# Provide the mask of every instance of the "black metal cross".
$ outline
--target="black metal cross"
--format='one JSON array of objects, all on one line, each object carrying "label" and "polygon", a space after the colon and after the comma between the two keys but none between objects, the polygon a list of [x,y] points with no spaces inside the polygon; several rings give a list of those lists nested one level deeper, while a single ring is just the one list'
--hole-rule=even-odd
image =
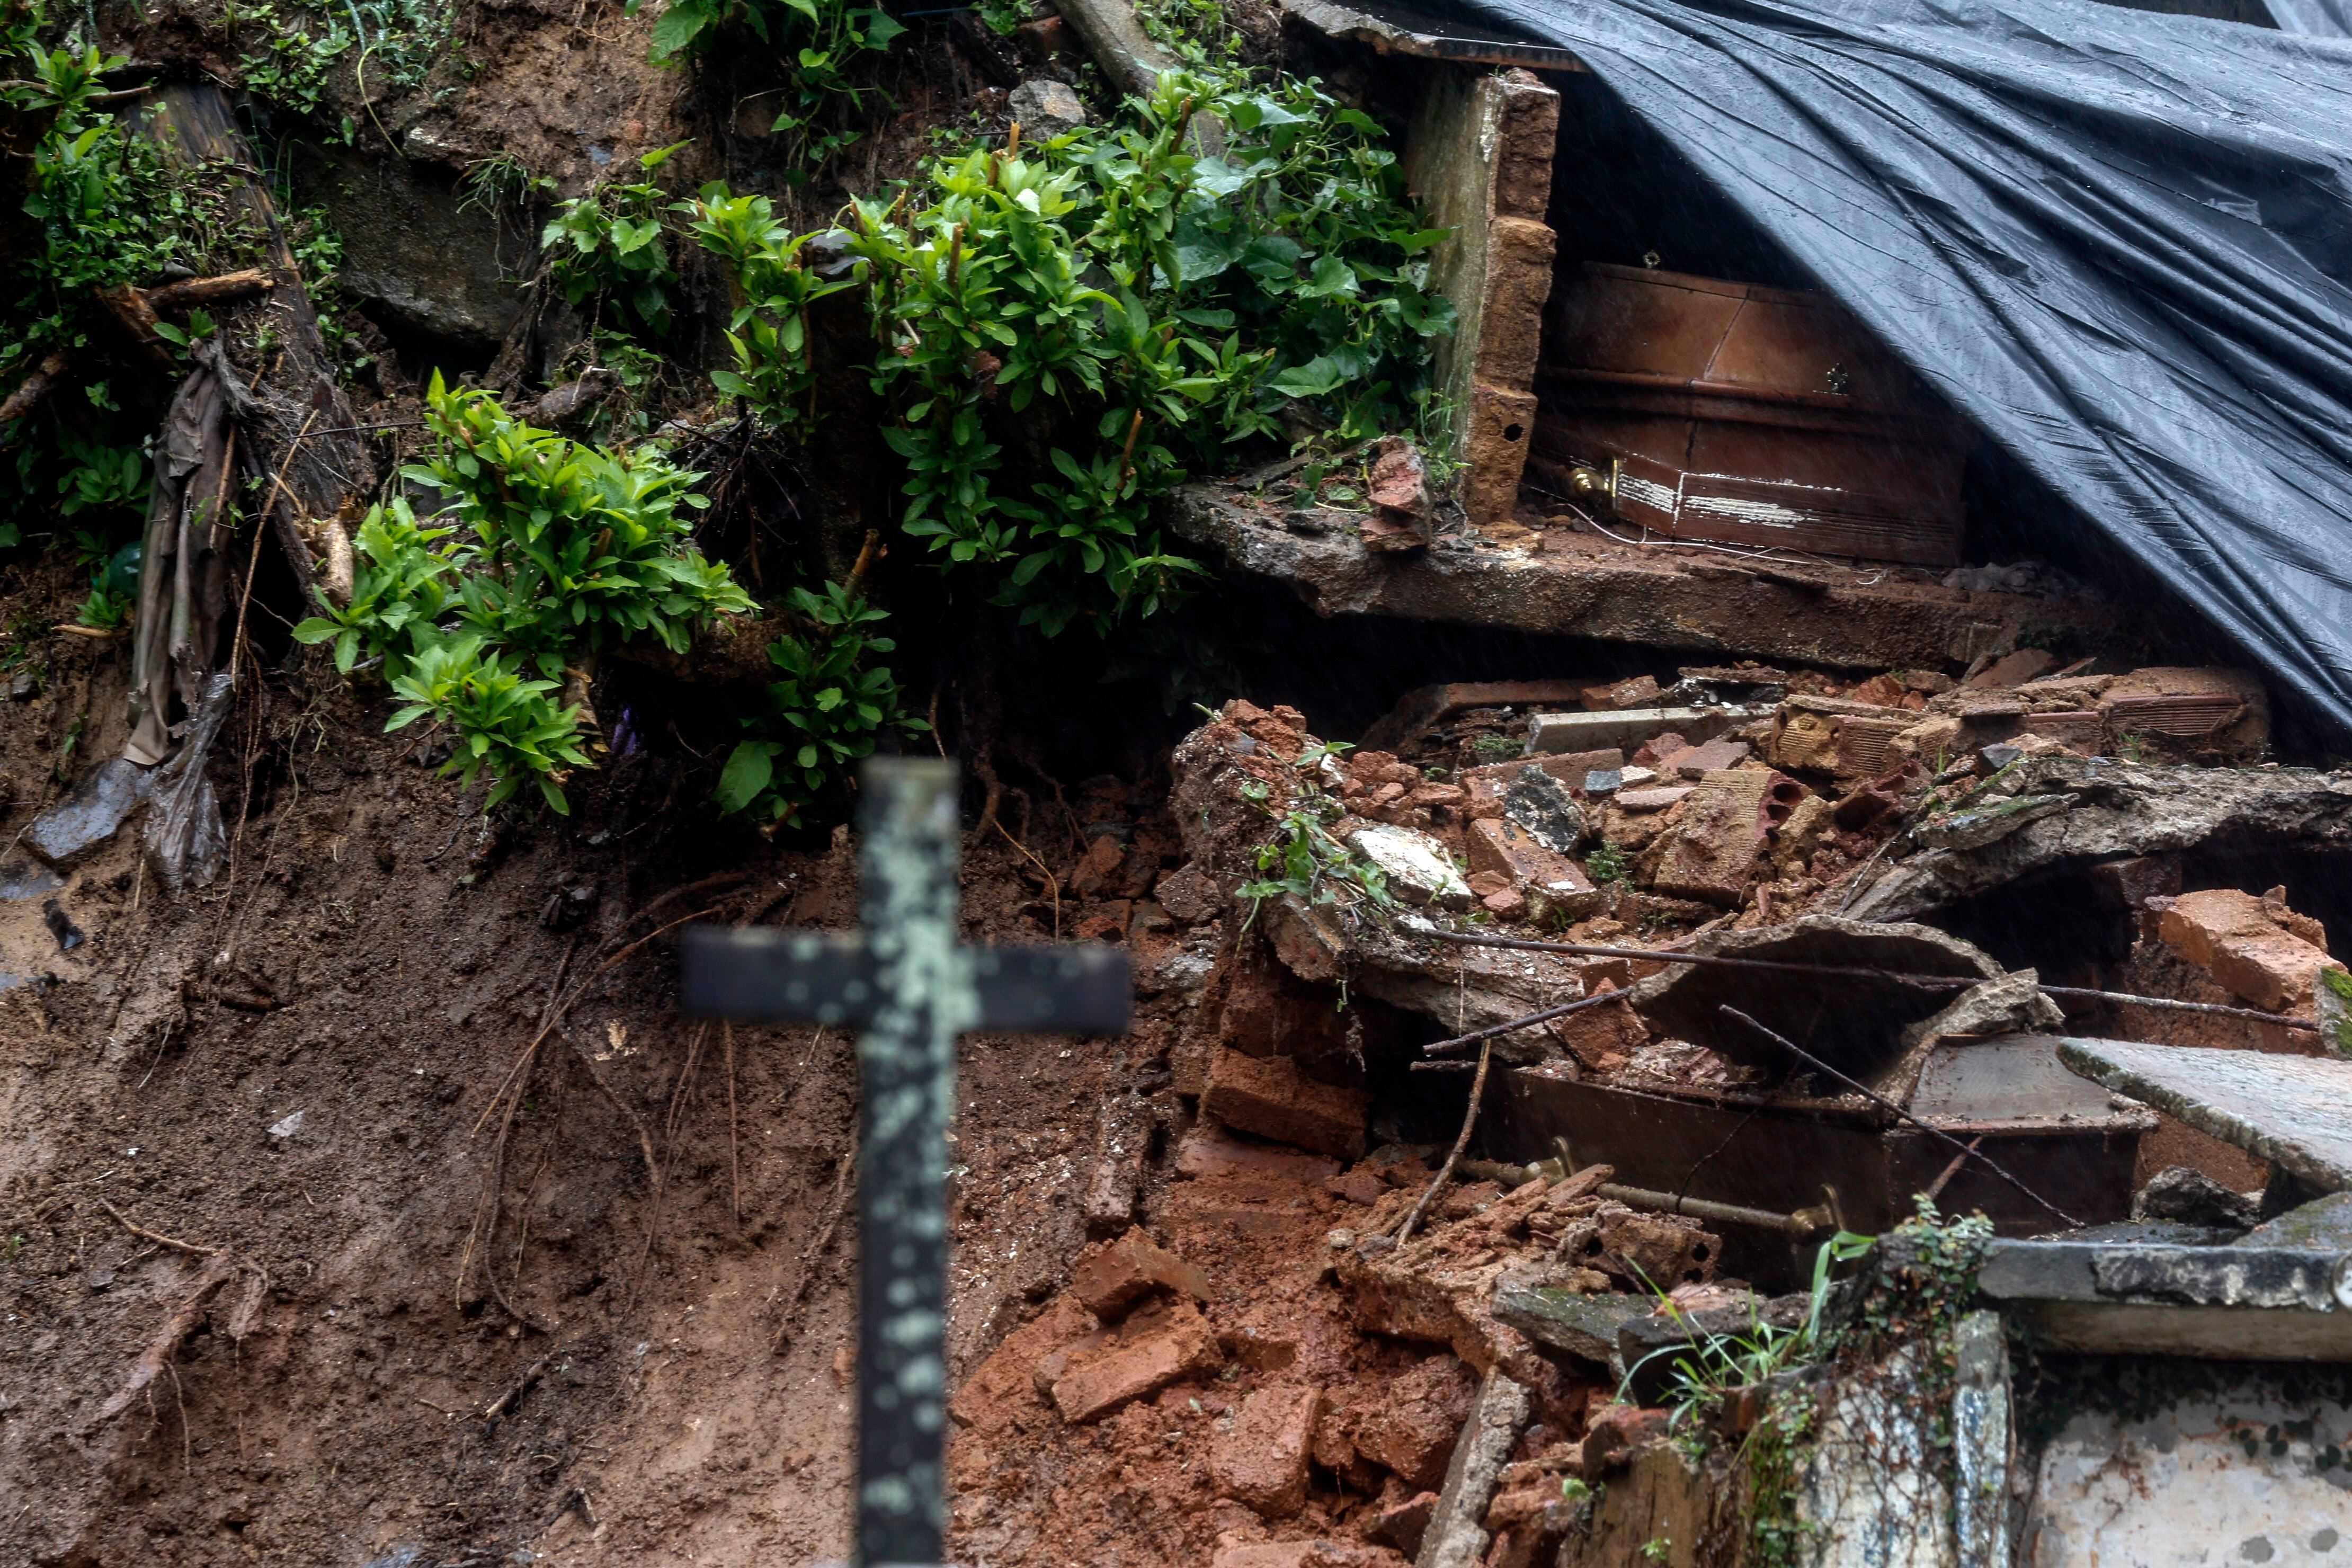
[{"label": "black metal cross", "polygon": [[739,1019],[856,1024],[862,1073],[860,1411],[856,1562],[866,1568],[942,1562],[946,1367],[943,1351],[947,1241],[943,1185],[947,1127],[954,1103],[954,1039],[968,1030],[1123,1033],[1129,1024],[1131,992],[1125,952],[1103,945],[972,949],[958,942],[958,773],[947,760],[874,758],[863,769],[863,936],[793,933],[769,929],[695,928],[684,942],[682,994],[689,1012]]}]

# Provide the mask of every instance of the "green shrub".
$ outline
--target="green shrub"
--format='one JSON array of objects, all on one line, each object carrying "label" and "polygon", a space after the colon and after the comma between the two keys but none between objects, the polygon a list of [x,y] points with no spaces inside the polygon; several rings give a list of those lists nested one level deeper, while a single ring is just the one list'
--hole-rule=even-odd
[{"label": "green shrub", "polygon": [[[648,180],[632,183],[598,184],[584,195],[562,204],[541,235],[552,273],[570,303],[578,306],[600,296],[640,326],[657,334],[667,331],[670,317],[669,289],[677,283],[664,213],[669,202],[666,192]],[[686,143],[647,152],[637,160],[641,172],[650,174]]]},{"label": "green shrub", "polygon": [[513,418],[488,391],[447,389],[436,374],[425,402],[435,446],[402,477],[438,494],[446,511],[422,523],[404,498],[371,509],[355,538],[352,595],[342,606],[320,595],[320,614],[296,626],[293,636],[305,644],[332,643],[337,668],[348,674],[381,660],[383,678],[404,701],[390,729],[428,715],[452,728],[457,745],[448,766],[468,784],[486,768],[496,781],[488,804],[498,805],[531,780],[557,811],[569,809],[560,786],[566,767],[586,764],[577,734],[579,714],[549,700],[570,663],[644,635],[683,653],[698,623],[753,606],[727,569],[692,548],[688,513],[708,503],[692,488],[699,475],[677,468],[654,451],[617,452],[578,443]]},{"label": "green shrub", "polygon": [[[1031,146],[973,150],[934,162],[912,200],[856,202],[850,216],[877,343],[873,382],[897,411],[887,438],[907,464],[905,527],[948,564],[992,568],[996,599],[1051,636],[1079,620],[1100,628],[1160,609],[1202,569],[1164,546],[1148,522],[1153,500],[1240,438],[1276,435],[1286,403],[1313,405],[1344,439],[1412,422],[1424,401],[1429,336],[1452,330],[1450,307],[1426,291],[1423,253],[1444,232],[1423,226],[1376,123],[1304,81],[1170,71],[1121,126]],[[742,347],[726,388],[784,422],[803,421],[807,343],[781,334]],[[761,314],[760,269],[791,244],[779,230],[749,246],[725,188],[710,187],[697,205],[696,234],[735,268],[753,320]],[[1020,486],[999,482],[1003,452],[990,424],[1045,405],[1048,468]],[[1231,132],[1222,157],[1201,157],[1186,134],[1197,113],[1214,113]]]},{"label": "green shrub", "polygon": [[922,732],[929,725],[904,712],[895,678],[887,668],[868,664],[871,656],[892,651],[896,643],[864,629],[887,617],[849,587],[828,582],[822,595],[799,587],[789,597],[805,628],[780,637],[767,651],[783,677],[767,688],[763,708],[744,721],[752,732],[736,744],[723,770],[715,796],[723,813],[743,813],[761,824],[799,823],[801,814],[844,765],[872,753],[886,731]]}]

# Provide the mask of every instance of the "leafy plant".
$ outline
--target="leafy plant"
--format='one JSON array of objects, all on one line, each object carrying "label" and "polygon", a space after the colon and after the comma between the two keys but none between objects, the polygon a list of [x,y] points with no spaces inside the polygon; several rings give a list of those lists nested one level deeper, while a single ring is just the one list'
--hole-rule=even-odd
[{"label": "leafy plant", "polygon": [[544,801],[559,814],[570,810],[560,784],[566,768],[589,763],[578,737],[578,709],[558,710],[545,694],[557,689],[558,681],[529,679],[496,652],[487,652],[478,635],[428,643],[391,686],[406,705],[394,712],[386,731],[396,731],[427,714],[449,725],[458,737],[456,747],[440,770],[468,786],[487,769],[495,781],[484,807],[492,810],[534,781]]},{"label": "leafy plant", "polygon": [[1590,879],[1596,884],[1621,881],[1627,876],[1628,859],[1622,848],[1612,843],[1603,841],[1590,853],[1585,862],[1585,869]]},{"label": "leafy plant", "polygon": [[[802,167],[796,172],[801,180],[829,156],[857,140],[861,132],[842,121],[860,110],[876,89],[857,82],[856,68],[866,56],[882,54],[906,28],[879,6],[854,5],[845,0],[669,0],[652,32],[649,49],[655,61],[667,61],[712,45],[730,26],[741,26],[781,52],[791,67],[788,99],[771,129],[789,138]],[[628,0],[626,14],[635,15],[644,0]]]},{"label": "leafy plant", "polygon": [[404,498],[371,509],[355,539],[352,595],[340,606],[320,594],[320,614],[297,625],[293,635],[304,644],[332,644],[337,668],[349,675],[381,661],[383,679],[405,702],[388,728],[400,728],[427,714],[454,730],[457,746],[449,765],[468,784],[486,768],[496,781],[488,805],[502,804],[530,781],[558,812],[568,808],[560,786],[566,769],[587,763],[577,734],[579,712],[548,699],[571,663],[643,635],[683,653],[696,624],[752,605],[729,572],[691,547],[689,515],[707,502],[692,489],[698,477],[650,452],[616,452],[584,445],[512,418],[488,391],[447,389],[436,374],[425,402],[435,445],[402,478],[440,495],[445,512],[421,522]]},{"label": "leafy plant", "polygon": [[[1174,71],[1115,129],[995,149],[978,147],[935,161],[915,195],[856,203],[850,216],[877,343],[874,385],[898,410],[887,437],[906,463],[904,528],[947,564],[992,568],[996,599],[1051,636],[1081,620],[1103,630],[1129,616],[1150,616],[1181,593],[1199,564],[1164,547],[1150,525],[1151,504],[1198,462],[1217,460],[1233,441],[1276,436],[1286,403],[1313,401],[1344,431],[1408,419],[1433,333],[1451,330],[1450,308],[1426,291],[1423,254],[1444,232],[1422,226],[1376,124],[1302,81]],[[780,419],[804,420],[805,353],[778,338],[761,363],[785,356],[782,398],[739,368],[725,385]],[[1042,468],[1007,481],[1000,423],[1043,403],[1051,437]],[[1200,113],[1215,113],[1231,133],[1223,156],[1201,157],[1187,133]],[[742,273],[746,255],[782,254],[780,241],[749,252],[708,217],[696,232]],[[730,198],[716,186],[703,194],[706,214]]]},{"label": "leafy plant", "polygon": [[1320,783],[1328,762],[1351,748],[1337,742],[1308,745],[1289,767],[1292,782],[1289,802],[1277,809],[1269,785],[1254,780],[1241,785],[1242,797],[1273,819],[1273,831],[1253,854],[1254,877],[1237,889],[1251,903],[1250,921],[1265,900],[1294,894],[1314,904],[1386,910],[1396,906],[1382,869],[1357,855],[1331,835],[1328,828],[1344,815],[1344,807]]},{"label": "leafy plant", "polygon": [[850,279],[827,280],[806,264],[802,254],[812,235],[793,235],[775,216],[768,197],[736,197],[715,184],[688,206],[691,232],[730,266],[740,300],[730,319],[727,337],[737,368],[712,373],[718,390],[768,409],[782,423],[805,428],[814,425],[815,377],[810,361],[810,306],[816,300],[852,287]]},{"label": "leafy plant", "polygon": [[460,568],[451,555],[435,548],[455,530],[420,526],[406,499],[371,508],[353,541],[353,588],[348,603],[340,606],[321,595],[322,615],[299,623],[291,635],[306,646],[331,641],[337,670],[348,676],[362,664],[383,660],[387,681],[403,674],[413,653],[438,639],[437,623],[456,601],[448,583]]},{"label": "leafy plant", "polygon": [[[648,180],[626,184],[604,184],[560,206],[541,234],[541,244],[548,250],[551,271],[569,301],[576,306],[600,296],[654,333],[667,332],[670,316],[669,288],[677,281],[671,261],[664,211],[669,202],[667,193]],[[642,153],[637,162],[641,172],[651,174],[686,142]]]},{"label": "leafy plant", "polygon": [[487,390],[447,390],[437,373],[427,395],[428,421],[438,440],[423,462],[402,470],[404,479],[440,492],[448,512],[472,536],[455,552],[459,620],[555,677],[574,650],[593,651],[646,634],[675,652],[686,651],[693,626],[713,616],[749,610],[752,603],[724,566],[709,561],[689,544],[690,514],[709,504],[693,487],[700,475],[677,468],[651,450],[618,451],[584,445],[515,419]]},{"label": "leafy plant", "polygon": [[77,611],[76,624],[100,630],[111,631],[121,629],[131,620],[135,605],[133,595],[110,591],[102,580],[93,584],[88,596]]},{"label": "leafy plant", "polygon": [[58,441],[63,455],[74,464],[58,478],[59,516],[70,518],[82,514],[143,510],[151,486],[151,468],[145,454],[136,446],[111,447],[84,442],[67,435]]},{"label": "leafy plant", "polygon": [[767,652],[783,676],[766,689],[764,707],[745,721],[754,732],[737,743],[722,771],[715,796],[722,812],[744,814],[762,824],[798,824],[801,813],[844,765],[872,753],[885,731],[926,731],[928,723],[903,711],[895,678],[887,668],[870,665],[870,657],[893,650],[894,639],[874,636],[865,628],[887,619],[887,613],[866,603],[855,587],[828,582],[821,595],[796,587],[789,598],[806,629],[781,637]]}]

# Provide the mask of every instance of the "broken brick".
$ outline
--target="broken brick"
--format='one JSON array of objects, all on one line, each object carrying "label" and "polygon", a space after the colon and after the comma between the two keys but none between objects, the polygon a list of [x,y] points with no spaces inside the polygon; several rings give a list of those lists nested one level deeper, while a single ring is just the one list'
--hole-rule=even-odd
[{"label": "broken brick", "polygon": [[1513,921],[1525,918],[1529,907],[1527,898],[1516,889],[1508,887],[1484,896],[1480,901],[1483,907],[1500,920]]},{"label": "broken brick", "polygon": [[1417,1554],[1439,1497],[1433,1490],[1421,1490],[1394,1501],[1381,1503],[1363,1531],[1368,1540],[1392,1545],[1407,1554]]},{"label": "broken brick", "polygon": [[2319,947],[2293,932],[2257,896],[2231,889],[2179,894],[2160,913],[2158,931],[2163,942],[2191,963],[2206,970],[2217,982],[2258,1008],[2305,1016],[2311,1015],[2317,975],[2322,968],[2342,968]]},{"label": "broken brick", "polygon": [[1992,689],[2011,688],[2033,679],[2057,667],[2057,658],[2044,649],[2026,648],[1996,658],[1961,683],[1969,689]]},{"label": "broken brick", "polygon": [[1350,1202],[1367,1206],[1376,1205],[1389,1189],[1377,1174],[1360,1167],[1339,1176],[1329,1178],[1324,1183],[1326,1189]]},{"label": "broken brick", "polygon": [[1067,884],[1067,892],[1079,899],[1093,899],[1101,897],[1118,870],[1126,856],[1125,848],[1116,837],[1106,834],[1094,839],[1071,872]]},{"label": "broken brick", "polygon": [[1097,1342],[1070,1356],[1050,1386],[1053,1402],[1065,1419],[1075,1424],[1089,1421],[1182,1378],[1208,1375],[1222,1364],[1222,1354],[1208,1323],[1189,1301],[1180,1300],[1170,1306],[1139,1311]]},{"label": "broken brick", "polygon": [[1629,1462],[1635,1449],[1668,1436],[1672,1420],[1671,1411],[1619,1405],[1607,1406],[1593,1416],[1582,1443],[1583,1473],[1587,1479],[1596,1479]]},{"label": "broken brick", "polygon": [[1311,1386],[1263,1388],[1244,1397],[1230,1428],[1218,1436],[1210,1458],[1211,1474],[1217,1489],[1268,1519],[1286,1518],[1299,1511],[1305,1502],[1313,1435],[1322,1402],[1319,1391]]},{"label": "broken brick", "polygon": [[1751,749],[1747,743],[1718,737],[1699,745],[1685,748],[1663,756],[1654,764],[1663,776],[1697,779],[1708,772],[1732,768],[1748,757]]},{"label": "broken brick", "polygon": [[1586,688],[1581,694],[1582,704],[1587,710],[1600,711],[1653,708],[1660,703],[1661,689],[1654,676],[1644,675],[1606,685]]},{"label": "broken brick", "polygon": [[1070,1290],[1090,1310],[1104,1320],[1115,1319],[1157,1288],[1189,1295],[1205,1303],[1211,1295],[1208,1279],[1199,1268],[1153,1242],[1139,1226],[1114,1239],[1089,1245],[1076,1256],[1070,1271]]},{"label": "broken brick", "polygon": [[1305,1184],[1318,1183],[1339,1173],[1338,1161],[1286,1148],[1269,1146],[1237,1138],[1214,1125],[1197,1125],[1178,1146],[1174,1170],[1179,1176],[1199,1178],[1241,1172],[1283,1178]]},{"label": "broken brick", "polygon": [[949,1415],[958,1425],[992,1433],[1010,1427],[1024,1410],[1043,1410],[1034,1382],[1037,1365],[1050,1354],[1086,1338],[1100,1327],[1095,1317],[1073,1294],[1064,1293],[1034,1319],[1012,1331],[960,1388],[949,1404]]},{"label": "broken brick", "polygon": [[1653,891],[1664,896],[1703,900],[1727,907],[1738,903],[1765,845],[1759,818],[1767,791],[1778,775],[1753,769],[1708,773],[1683,804],[1681,823],[1666,844],[1652,880]]},{"label": "broken brick", "polygon": [[1691,749],[1691,743],[1678,732],[1665,731],[1642,743],[1628,761],[1632,766],[1654,767],[1665,757]]},{"label": "broken brick", "polygon": [[1228,1126],[1322,1153],[1351,1158],[1362,1153],[1369,1100],[1362,1090],[1318,1082],[1305,1077],[1292,1059],[1282,1058],[1255,1058],[1233,1050],[1219,1050],[1213,1060],[1202,1110]]},{"label": "broken brick", "polygon": [[1391,1470],[1411,1488],[1433,1489],[1443,1479],[1461,1426],[1468,1416],[1475,1384],[1470,1373],[1455,1356],[1432,1355],[1393,1378],[1375,1409],[1357,1415],[1353,1442],[1358,1452]]},{"label": "broken brick", "polygon": [[1473,871],[1493,871],[1527,893],[1542,895],[1548,901],[1565,907],[1571,915],[1585,912],[1579,905],[1591,903],[1598,890],[1575,861],[1543,846],[1521,824],[1503,819],[1485,819],[1470,824],[1465,853]]},{"label": "broken brick", "polygon": [[[1649,1042],[1650,1031],[1638,1014],[1628,1003],[1615,1002],[1587,1007],[1551,1021],[1548,1031],[1580,1065],[1596,1071],[1610,1071],[1624,1065],[1637,1049]],[[1597,980],[1592,994],[1609,994],[1620,989],[1606,979]]]}]

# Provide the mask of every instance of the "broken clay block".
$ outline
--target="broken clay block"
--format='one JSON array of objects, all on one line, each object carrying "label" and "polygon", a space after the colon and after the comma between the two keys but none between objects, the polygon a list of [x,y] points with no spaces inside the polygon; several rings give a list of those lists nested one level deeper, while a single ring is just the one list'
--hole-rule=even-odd
[{"label": "broken clay block", "polygon": [[1219,1434],[1210,1458],[1211,1476],[1220,1494],[1236,1500],[1267,1520],[1286,1518],[1298,1512],[1305,1503],[1313,1436],[1322,1403],[1319,1391],[1310,1386],[1261,1388],[1244,1399],[1230,1429]]},{"label": "broken clay block", "polygon": [[1375,1408],[1358,1416],[1353,1444],[1359,1453],[1394,1472],[1409,1488],[1434,1489],[1442,1482],[1456,1436],[1471,1407],[1475,1385],[1469,1372],[1456,1357],[1441,1353],[1427,1358],[1395,1377]]},{"label": "broken clay block", "polygon": [[[1650,1030],[1631,1005],[1617,1003],[1588,1007],[1549,1022],[1549,1032],[1579,1063],[1590,1069],[1604,1071],[1622,1066],[1650,1039]],[[1598,981],[1595,994],[1604,994],[1618,989],[1607,980]]]},{"label": "broken clay block", "polygon": [[1047,1356],[1096,1332],[1100,1325],[1073,1294],[1063,1293],[1033,1321],[1013,1331],[966,1381],[948,1405],[952,1421],[985,1433],[1009,1428],[1024,1410],[1042,1411],[1043,1404],[1034,1385],[1036,1368]]},{"label": "broken clay block", "polygon": [[2207,971],[2217,982],[2258,1008],[2310,1016],[2317,974],[2323,967],[2342,968],[2316,946],[2294,934],[2270,913],[2263,898],[2231,889],[2179,894],[2159,916],[2158,933],[2164,942],[2190,963]]},{"label": "broken clay block", "polygon": [[1362,1153],[1369,1098],[1361,1090],[1322,1083],[1305,1077],[1288,1058],[1256,1058],[1222,1048],[1213,1058],[1202,1107],[1204,1113],[1231,1127],[1319,1152],[1352,1159]]},{"label": "broken clay block", "polygon": [[1751,749],[1748,743],[1719,738],[1662,757],[1654,763],[1663,777],[1696,780],[1708,772],[1732,768],[1748,757]]},{"label": "broken clay block", "polygon": [[1072,1354],[1051,1384],[1052,1400],[1065,1420],[1076,1424],[1090,1421],[1178,1380],[1213,1373],[1223,1363],[1214,1333],[1192,1302],[1180,1300],[1170,1306],[1135,1313],[1117,1330]]},{"label": "broken clay block", "polygon": [[1572,907],[1577,900],[1590,900],[1598,895],[1592,882],[1574,861],[1544,847],[1520,824],[1507,820],[1481,820],[1470,825],[1466,846],[1467,858],[1474,872],[1494,872],[1526,892],[1541,895],[1553,903],[1570,905],[1571,914],[1583,912]]},{"label": "broken clay block", "polygon": [[1653,879],[1653,891],[1664,896],[1702,900],[1726,907],[1737,904],[1767,843],[1759,818],[1769,791],[1780,775],[1755,770],[1733,770],[1706,774],[1683,804],[1683,818],[1665,848]]},{"label": "broken clay block", "polygon": [[1198,1268],[1154,1242],[1139,1226],[1112,1240],[1092,1244],[1079,1252],[1070,1269],[1070,1290],[1091,1312],[1107,1321],[1115,1319],[1157,1288],[1188,1295],[1204,1302],[1211,1299],[1208,1278]]},{"label": "broken clay block", "polygon": [[1592,1416],[1582,1445],[1583,1474],[1588,1480],[1597,1479],[1629,1462],[1635,1449],[1671,1434],[1672,1411],[1610,1405]]},{"label": "broken clay block", "polygon": [[1692,749],[1694,744],[1678,732],[1669,731],[1651,738],[1637,748],[1627,761],[1636,766],[1655,767],[1666,757]]},{"label": "broken clay block", "polygon": [[1212,1124],[1201,1124],[1187,1134],[1178,1147],[1174,1170],[1180,1177],[1198,1178],[1240,1172],[1272,1176],[1306,1184],[1317,1184],[1339,1173],[1339,1162],[1289,1148],[1267,1145],[1238,1138]]},{"label": "broken clay block", "polygon": [[1646,674],[1611,684],[1585,688],[1580,696],[1583,706],[1589,711],[1618,710],[1655,706],[1662,692],[1655,678]]}]

